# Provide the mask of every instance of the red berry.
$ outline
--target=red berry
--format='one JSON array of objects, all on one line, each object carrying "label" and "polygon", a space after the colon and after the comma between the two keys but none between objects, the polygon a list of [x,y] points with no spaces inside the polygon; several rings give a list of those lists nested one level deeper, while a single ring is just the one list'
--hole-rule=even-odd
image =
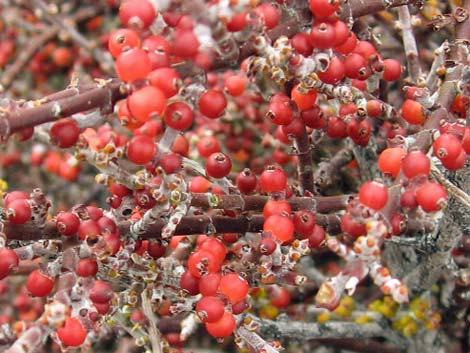
[{"label": "red berry", "polygon": [[283,214],[275,214],[266,219],[265,220],[263,226],[263,231],[272,233],[273,237],[283,243],[290,241],[294,235],[294,225],[291,219],[287,215]]},{"label": "red berry", "polygon": [[368,61],[370,57],[371,56],[377,53],[377,51],[373,44],[371,42],[367,41],[363,40],[365,41],[358,41],[353,51],[353,53],[355,53],[359,54],[364,57],[364,59]]},{"label": "red berry", "polygon": [[22,199],[26,200],[30,198],[29,194],[25,192],[17,190],[5,194],[4,199],[5,207],[8,208],[10,203],[15,200]]},{"label": "red berry", "polygon": [[90,291],[89,296],[90,300],[95,304],[105,304],[109,302],[112,298],[114,296],[114,292],[110,284],[104,281],[100,280],[96,280],[93,286]]},{"label": "red berry", "polygon": [[326,238],[326,233],[324,229],[320,226],[316,224],[312,232],[308,237],[309,241],[309,247],[313,249],[317,248],[323,243]]},{"label": "red berry", "polygon": [[79,319],[71,317],[66,319],[64,326],[58,329],[57,332],[59,339],[67,346],[74,347],[78,347],[82,345],[86,339],[87,335],[87,332],[82,323]]},{"label": "red berry", "polygon": [[224,306],[223,302],[219,298],[212,296],[205,296],[200,300],[196,306],[196,313],[203,323],[208,323],[215,322],[219,320],[223,317],[224,313]]},{"label": "red berry", "polygon": [[274,124],[281,125],[288,125],[292,120],[294,116],[294,111],[287,102],[283,102],[279,100],[275,100],[271,99],[266,115]]},{"label": "red berry", "polygon": [[335,40],[332,47],[336,47],[341,45],[345,43],[349,38],[351,34],[350,30],[347,24],[341,20],[337,20],[332,24],[334,28],[335,32]]},{"label": "red berry", "polygon": [[383,77],[384,80],[389,81],[397,81],[400,77],[402,73],[402,68],[401,64],[398,60],[394,59],[385,59],[383,62],[384,66]]},{"label": "red berry", "polygon": [[91,220],[86,220],[81,222],[79,227],[78,229],[78,233],[81,240],[84,240],[88,238],[91,239],[96,239],[101,233],[101,229],[97,221],[90,219]]},{"label": "red berry", "polygon": [[325,22],[321,22],[312,27],[310,34],[310,41],[314,48],[323,49],[331,48],[334,44],[336,35],[335,31],[335,27],[329,23]]},{"label": "red berry", "polygon": [[215,178],[222,178],[226,176],[230,173],[232,166],[231,160],[228,156],[221,152],[217,152],[210,155],[207,160],[206,165],[206,172],[208,176]]},{"label": "red berry", "polygon": [[201,138],[197,144],[197,148],[199,153],[202,157],[208,157],[212,154],[220,151],[221,147],[219,141],[213,136],[205,136]]},{"label": "red berry", "polygon": [[247,86],[248,82],[245,76],[239,75],[232,75],[225,79],[225,83],[224,85],[227,92],[231,95],[235,97],[241,96],[244,93]]},{"label": "red berry", "polygon": [[399,147],[389,148],[383,150],[378,159],[378,165],[381,171],[385,174],[390,175],[395,178],[401,170],[402,159],[404,158],[406,154],[405,150]]},{"label": "red berry", "polygon": [[334,50],[339,53],[345,55],[350,54],[355,48],[358,42],[357,37],[354,32],[350,32],[350,34],[346,41],[342,44],[334,47]]},{"label": "red berry", "polygon": [[199,46],[200,44],[197,37],[194,33],[192,29],[180,29],[175,31],[172,44],[172,54],[184,58],[194,58],[198,53]]},{"label": "red berry", "polygon": [[148,75],[148,79],[151,85],[161,90],[167,99],[168,98],[172,97],[178,93],[181,83],[181,77],[179,73],[175,69],[167,67],[163,67],[152,71]]},{"label": "red berry", "polygon": [[267,218],[271,216],[271,215],[284,213],[289,215],[292,211],[291,205],[286,201],[282,200],[276,201],[278,200],[268,200],[265,205],[263,209],[263,214],[265,218]]},{"label": "red berry", "polygon": [[279,9],[277,7],[270,3],[263,3],[256,8],[255,11],[258,15],[264,19],[264,22],[267,28],[267,29],[271,29],[278,25],[279,21],[280,21],[281,13]]},{"label": "red berry", "polygon": [[185,271],[181,277],[180,281],[180,285],[182,289],[186,291],[191,295],[195,295],[199,294],[199,287],[198,289],[199,283],[199,278],[192,275],[190,271]]},{"label": "red berry", "polygon": [[242,313],[247,309],[249,308],[249,304],[247,300],[246,299],[237,303],[232,304],[232,313],[233,315],[237,315]]},{"label": "red berry", "polygon": [[152,35],[148,37],[143,41],[143,47],[147,49],[151,52],[159,52],[168,55],[171,53],[171,47],[166,38],[160,35]]},{"label": "red berry", "polygon": [[288,307],[291,302],[292,298],[290,292],[285,288],[277,286],[273,286],[269,294],[271,304],[280,309],[282,309]]},{"label": "red berry", "polygon": [[403,233],[405,229],[406,225],[406,221],[403,215],[399,213],[398,213],[394,215],[391,222],[392,230],[392,234],[395,235],[399,235]]},{"label": "red berry", "polygon": [[306,238],[314,230],[316,222],[315,214],[308,210],[302,210],[295,213],[293,218],[293,222],[294,226],[296,232],[302,236],[302,238]]},{"label": "red berry", "polygon": [[227,296],[231,303],[235,303],[245,299],[248,294],[250,286],[247,281],[236,273],[231,273],[221,277],[219,285],[219,289],[218,287],[219,292]]},{"label": "red berry", "polygon": [[121,22],[126,26],[130,27],[134,27],[140,29],[145,29],[149,27],[154,21],[157,15],[156,11],[153,5],[147,0],[127,0],[119,7],[119,14]]},{"label": "red berry", "polygon": [[308,110],[305,110],[301,112],[301,118],[305,124],[307,126],[313,129],[318,129],[322,128],[326,126],[326,120],[325,116],[323,112],[318,106],[314,106],[314,107]]},{"label": "red berry", "polygon": [[367,233],[366,225],[354,219],[349,212],[346,212],[343,216],[341,220],[341,228],[342,232],[343,232],[350,235],[355,238],[357,238],[360,236],[366,235]]},{"label": "red berry", "polygon": [[62,235],[69,236],[76,234],[80,225],[80,221],[79,217],[75,214],[71,212],[61,212],[57,217],[56,221],[56,225],[57,229]]},{"label": "red berry", "polygon": [[270,193],[275,192],[280,192],[286,189],[287,185],[287,177],[285,173],[282,169],[272,166],[268,166],[262,173],[260,177],[260,185],[263,191]]},{"label": "red berry", "polygon": [[199,248],[202,250],[206,250],[210,252],[215,256],[218,261],[222,263],[224,261],[228,251],[222,241],[217,238],[213,237],[208,237],[200,244]]},{"label": "red berry", "polygon": [[78,262],[76,271],[79,276],[84,277],[92,277],[96,275],[98,271],[98,265],[95,259],[89,258],[83,258],[85,259],[80,259],[80,261]]},{"label": "red berry", "polygon": [[348,136],[347,127],[347,125],[343,119],[339,117],[335,116],[329,116],[328,119],[327,132],[328,136],[332,137],[333,138],[342,139]]},{"label": "red berry", "polygon": [[367,103],[367,115],[374,118],[382,116],[382,115],[384,112],[384,107],[381,101],[379,100],[369,100]]},{"label": "red berry", "polygon": [[26,199],[17,199],[8,203],[6,212],[9,222],[13,224],[23,224],[27,222],[31,219],[31,209],[29,204]]},{"label": "red berry", "polygon": [[165,123],[170,127],[174,129],[179,131],[183,131],[189,129],[193,123],[194,115],[193,111],[186,103],[182,102],[176,102],[169,104],[165,112]]},{"label": "red berry", "polygon": [[309,34],[301,32],[294,35],[291,40],[292,47],[300,54],[306,57],[307,57],[311,55],[313,51],[313,47],[311,43],[310,42],[310,38]]},{"label": "red berry", "polygon": [[232,335],[235,330],[236,326],[236,322],[234,317],[231,313],[225,312],[221,319],[215,322],[211,323],[206,323],[205,325],[207,330],[212,336],[220,338],[224,338]]},{"label": "red berry", "polygon": [[209,118],[214,119],[218,118],[224,114],[225,109],[227,105],[227,101],[224,94],[220,91],[216,90],[208,90],[200,97],[199,104],[199,109],[201,113],[205,116]]},{"label": "red berry", "polygon": [[230,20],[226,25],[228,31],[232,32],[236,32],[240,31],[244,29],[247,23],[247,12],[242,12],[240,13],[234,14]]},{"label": "red berry", "polygon": [[424,108],[419,102],[410,99],[406,99],[402,106],[402,116],[408,123],[413,124],[419,125],[424,123],[426,119]]},{"label": "red berry", "polygon": [[205,250],[197,250],[191,254],[187,262],[188,269],[195,278],[201,278],[202,275],[213,272],[219,272],[221,265],[221,261],[212,252]]},{"label": "red berry", "polygon": [[374,181],[369,181],[362,185],[359,191],[359,201],[364,205],[372,209],[377,210],[381,210],[386,204],[388,200],[388,190],[386,186],[381,183]]},{"label": "red berry", "polygon": [[11,249],[7,248],[1,248],[0,251],[0,280],[4,279],[6,277],[10,274],[11,270],[17,267],[19,263],[19,259],[17,254],[16,253],[16,252]]},{"label": "red berry", "polygon": [[162,167],[166,174],[171,174],[175,173],[180,170],[181,170],[182,164],[182,158],[180,155],[173,153],[168,153],[163,156],[162,157],[160,161],[160,166]]},{"label": "red berry", "polygon": [[[305,127],[305,123],[304,122],[301,118],[297,117],[296,117],[287,125],[282,125],[281,128],[284,134],[286,134],[289,138],[293,138],[300,137],[304,131]],[[289,157],[287,154],[287,158]]]},{"label": "red berry", "polygon": [[325,71],[318,70],[318,74],[319,78],[325,83],[330,84],[336,84],[341,81],[345,77],[346,71],[344,63],[340,58],[334,56],[330,61]]},{"label": "red berry", "polygon": [[151,86],[147,86],[134,92],[128,97],[127,102],[128,107],[131,114],[141,122],[145,122],[149,121],[151,117],[156,116],[162,116],[164,111],[166,107],[166,98],[162,91],[155,87]]},{"label": "red berry", "polygon": [[409,189],[402,193],[400,200],[400,203],[402,207],[407,208],[414,208],[418,207],[418,203],[416,197],[416,193],[415,189]]},{"label": "red berry", "polygon": [[67,148],[71,147],[77,143],[79,137],[80,129],[76,121],[72,119],[60,119],[53,124],[50,131],[51,139],[57,145],[62,148]]},{"label": "red berry", "polygon": [[88,206],[87,205],[86,210],[91,220],[97,221],[102,217],[104,216],[103,211],[101,208],[94,206]]},{"label": "red berry", "polygon": [[402,162],[402,169],[403,173],[407,178],[411,179],[419,175],[429,175],[430,171],[431,165],[429,158],[421,151],[417,150],[409,152],[403,159]]},{"label": "red berry", "polygon": [[338,10],[340,5],[340,1],[338,0],[309,0],[309,2],[310,8],[312,12],[316,17],[325,18],[326,18],[332,15]]},{"label": "red berry", "polygon": [[198,289],[200,293],[204,296],[214,296],[217,292],[222,276],[220,273],[216,272],[217,273],[209,273],[203,276],[199,279],[198,285]]},{"label": "red berry", "polygon": [[109,38],[108,43],[108,48],[111,53],[115,58],[119,56],[123,51],[136,47],[140,47],[141,42],[138,34],[135,30],[121,28],[112,32]]},{"label": "red berry", "polygon": [[157,151],[157,146],[152,138],[144,135],[133,137],[129,143],[127,149],[127,155],[130,161],[136,164],[140,165],[144,165],[150,162],[153,158]]},{"label": "red berry", "polygon": [[259,251],[262,255],[266,255],[266,256],[270,255],[274,252],[277,247],[277,245],[276,241],[269,237],[267,237],[262,239],[259,245]]},{"label": "red berry", "polygon": [[446,189],[440,184],[436,182],[427,182],[427,183],[418,188],[416,192],[416,198],[419,205],[424,211],[428,212],[432,212],[437,211],[446,206],[447,200],[448,195]]},{"label": "red berry", "polygon": [[29,274],[26,284],[26,287],[32,296],[41,297],[45,297],[49,295],[52,291],[55,283],[54,279],[44,274],[39,270],[35,270]]},{"label": "red berry", "polygon": [[123,52],[117,57],[115,65],[117,73],[122,80],[128,82],[132,82],[140,79],[144,79],[150,72],[152,68],[151,62],[148,55],[144,50],[137,48],[133,48]]},{"label": "red berry", "polygon": [[437,138],[434,142],[433,147],[433,151],[436,156],[442,161],[452,161],[456,160],[459,155],[463,150],[462,144],[458,138],[453,135],[449,133],[444,133]]},{"label": "red berry", "polygon": [[241,192],[247,194],[252,192],[256,189],[257,183],[257,177],[250,169],[246,168],[244,170],[237,175],[236,182],[237,186],[240,191]]},{"label": "red berry", "polygon": [[307,92],[302,92],[300,88],[300,84],[298,84],[292,89],[291,93],[291,97],[294,101],[299,109],[301,110],[305,110],[309,109],[313,107],[317,98],[317,93],[315,90],[311,90]]},{"label": "red berry", "polygon": [[443,166],[449,170],[454,171],[458,170],[464,167],[466,162],[467,156],[464,149],[462,148],[459,155],[454,159],[450,160],[442,160],[442,162]]},{"label": "red berry", "polygon": [[155,259],[157,259],[161,257],[165,254],[167,247],[162,245],[161,242],[157,241],[150,241],[148,245],[148,247],[147,251],[149,255]]},{"label": "red berry", "polygon": [[345,71],[345,75],[350,78],[357,79],[364,79],[370,75],[370,69],[366,60],[364,57],[356,53],[352,53],[347,56],[344,60]]}]

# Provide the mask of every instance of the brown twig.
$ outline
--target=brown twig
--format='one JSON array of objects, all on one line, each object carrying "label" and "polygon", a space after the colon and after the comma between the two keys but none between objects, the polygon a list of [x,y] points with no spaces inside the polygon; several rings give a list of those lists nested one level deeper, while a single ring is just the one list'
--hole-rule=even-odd
[{"label": "brown twig", "polygon": [[20,109],[10,112],[3,112],[0,120],[1,130],[1,136],[5,137],[22,129],[38,125],[72,115],[76,113],[85,111],[96,108],[102,109],[104,113],[111,113],[115,102],[125,97],[127,93],[127,88],[120,80],[112,80],[103,85],[99,84],[95,85],[95,88],[83,91],[79,88],[69,88],[63,91],[65,98],[59,99],[52,101],[46,98],[44,102],[40,101],[37,107]]},{"label": "brown twig", "polygon": [[295,140],[297,150],[298,162],[298,169],[299,179],[304,193],[307,191],[313,194],[314,192],[314,185],[313,162],[312,157],[311,144],[309,140],[309,136],[306,131],[305,126],[302,126],[302,134],[298,137]]},{"label": "brown twig", "polygon": [[[260,215],[248,216],[239,216],[233,217],[214,215],[216,216],[201,215],[196,216],[184,216],[176,228],[175,235],[208,234],[215,232],[218,233],[235,233],[258,232],[263,229],[264,217]],[[5,233],[10,240],[15,239],[29,241],[43,239],[56,239],[61,237],[56,228],[55,222],[48,221],[43,229],[39,229],[35,226],[31,224],[21,225],[5,224]],[[325,227],[327,231],[333,234],[337,234],[340,230],[339,222],[340,218],[334,214],[330,215],[317,215],[317,223]],[[160,219],[150,226],[148,230],[141,235],[142,239],[157,239],[161,238],[161,231],[167,223],[167,219]],[[118,224],[123,237],[130,233],[130,222],[125,221]]]},{"label": "brown twig", "polygon": [[[191,195],[191,206],[206,208],[212,208],[243,211],[258,211],[262,210],[264,206],[269,199],[267,196],[259,196],[255,195],[251,196],[225,195],[200,194],[196,193]],[[294,211],[301,210],[310,210],[321,213],[333,212],[345,209],[348,203],[356,195],[350,194],[344,194],[346,195],[330,196],[300,197],[293,197],[287,200]]]}]

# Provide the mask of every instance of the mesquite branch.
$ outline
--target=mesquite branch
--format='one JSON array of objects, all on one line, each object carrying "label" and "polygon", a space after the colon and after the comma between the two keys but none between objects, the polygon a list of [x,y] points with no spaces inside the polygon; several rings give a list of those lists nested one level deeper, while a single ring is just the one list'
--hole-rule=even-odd
[{"label": "mesquite branch", "polygon": [[37,106],[30,108],[19,108],[13,111],[3,111],[0,118],[1,130],[0,134],[4,137],[21,130],[25,128],[31,127],[70,116],[73,114],[89,110],[96,108],[100,108],[105,113],[111,113],[116,102],[126,96],[127,92],[126,86],[120,80],[109,80],[111,81],[96,84],[94,88],[87,86],[82,89],[81,87],[72,87],[39,101],[32,103]]}]

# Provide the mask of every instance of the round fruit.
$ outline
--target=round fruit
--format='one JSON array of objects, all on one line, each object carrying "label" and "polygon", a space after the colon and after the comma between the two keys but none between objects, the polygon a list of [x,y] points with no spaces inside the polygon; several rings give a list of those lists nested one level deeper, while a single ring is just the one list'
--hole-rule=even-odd
[{"label": "round fruit", "polygon": [[374,181],[369,181],[362,185],[359,191],[359,199],[362,204],[372,209],[377,210],[381,210],[386,204],[388,200],[388,190],[386,186],[381,183]]}]

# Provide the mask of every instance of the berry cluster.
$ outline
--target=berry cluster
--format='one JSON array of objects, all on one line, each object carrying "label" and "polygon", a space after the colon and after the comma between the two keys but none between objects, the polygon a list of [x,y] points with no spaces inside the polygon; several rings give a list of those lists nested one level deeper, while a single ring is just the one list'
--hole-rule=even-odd
[{"label": "berry cluster", "polygon": [[[67,2],[50,7],[41,0],[32,0],[33,7],[18,6],[17,13],[25,15],[24,28],[5,31],[1,36],[0,66],[7,71],[1,82],[12,97],[24,88],[11,82],[27,57],[41,100],[27,101],[5,98],[0,101],[0,138],[7,146],[0,156],[2,204],[0,210],[0,297],[15,297],[10,308],[0,315],[0,347],[8,353],[36,350],[39,340],[53,351],[66,351],[71,347],[92,350],[117,332],[133,339],[128,343],[152,351],[176,352],[195,337],[199,324],[217,341],[235,342],[243,351],[278,353],[281,344],[266,339],[298,336],[299,340],[334,337],[321,343],[341,346],[343,337],[371,338],[371,349],[350,338],[351,349],[402,350],[418,346],[414,336],[431,343],[441,320],[439,309],[460,318],[468,316],[467,219],[454,216],[470,206],[464,177],[470,145],[468,73],[463,63],[462,38],[468,37],[466,16],[442,16],[443,5],[429,3],[420,11],[413,1],[280,0],[276,1],[170,1],[140,0]],[[435,43],[415,43],[412,25],[429,18],[431,8],[441,14],[433,26],[457,26],[451,50],[445,44],[431,56]],[[51,23],[41,38],[49,44],[20,54],[16,38],[44,22]],[[59,78],[72,74],[66,90],[45,93],[54,80],[46,74]],[[466,335],[466,326],[442,332],[450,342]],[[402,46],[392,34],[396,29],[403,39],[404,56],[386,46]],[[452,260],[460,269],[439,277]],[[419,37],[435,41],[434,35],[418,30]],[[387,8],[397,7],[398,30],[393,25],[396,16]],[[357,17],[374,13],[371,17],[353,24]],[[460,10],[470,12],[467,0],[462,2]],[[454,200],[461,202],[463,210],[455,211]],[[100,35],[98,42],[87,38],[88,34]],[[0,25],[11,26],[10,14]],[[430,67],[427,79],[423,77],[424,66]],[[419,44],[424,52],[413,50]]]}]

